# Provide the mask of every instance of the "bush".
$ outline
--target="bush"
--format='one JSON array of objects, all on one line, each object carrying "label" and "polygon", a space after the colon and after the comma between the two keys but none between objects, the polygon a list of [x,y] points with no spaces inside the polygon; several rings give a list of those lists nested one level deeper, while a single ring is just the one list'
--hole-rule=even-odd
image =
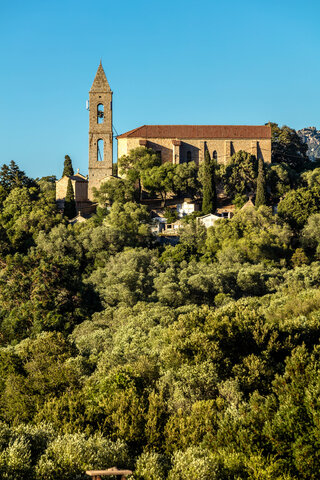
[{"label": "bush", "polygon": [[36,477],[40,480],[65,480],[88,479],[84,472],[89,469],[94,469],[109,468],[115,465],[119,467],[128,467],[129,458],[126,446],[123,442],[119,441],[113,442],[99,434],[87,438],[84,434],[67,434],[69,435],[59,436],[51,443],[46,451],[41,457],[36,468]]}]

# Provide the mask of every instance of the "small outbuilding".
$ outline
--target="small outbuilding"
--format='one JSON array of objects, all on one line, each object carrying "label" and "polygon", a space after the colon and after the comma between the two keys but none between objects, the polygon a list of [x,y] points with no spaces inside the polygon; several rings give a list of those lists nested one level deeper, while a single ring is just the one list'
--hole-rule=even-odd
[{"label": "small outbuilding", "polygon": [[60,180],[56,181],[56,201],[60,209],[63,209],[69,180],[70,178],[72,185],[74,194],[74,198],[78,208],[82,204],[88,204],[88,181],[87,177],[83,176],[79,172],[74,175],[70,176],[63,176]]},{"label": "small outbuilding", "polygon": [[199,223],[203,225],[207,228],[208,228],[214,225],[216,221],[221,219],[223,217],[213,214],[212,215],[211,213],[206,215],[198,217],[197,218],[198,223]]},{"label": "small outbuilding", "polygon": [[182,203],[177,203],[176,209],[177,211],[178,217],[181,218],[187,215],[189,215],[195,212],[200,210],[200,206],[199,201],[190,199],[191,198],[185,198]]}]

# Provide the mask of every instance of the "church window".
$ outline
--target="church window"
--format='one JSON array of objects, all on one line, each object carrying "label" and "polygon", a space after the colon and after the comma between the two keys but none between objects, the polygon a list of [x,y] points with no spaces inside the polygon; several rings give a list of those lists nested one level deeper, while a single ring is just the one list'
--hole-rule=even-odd
[{"label": "church window", "polygon": [[191,162],[192,158],[192,156],[191,151],[187,151],[187,163]]},{"label": "church window", "polygon": [[98,124],[102,124],[104,121],[104,105],[100,103],[100,104],[97,105],[97,122]]},{"label": "church window", "polygon": [[104,143],[103,139],[99,139],[97,143],[97,161],[103,161],[104,159]]},{"label": "church window", "polygon": [[215,149],[212,154],[212,159],[217,161],[218,157],[217,152]]}]

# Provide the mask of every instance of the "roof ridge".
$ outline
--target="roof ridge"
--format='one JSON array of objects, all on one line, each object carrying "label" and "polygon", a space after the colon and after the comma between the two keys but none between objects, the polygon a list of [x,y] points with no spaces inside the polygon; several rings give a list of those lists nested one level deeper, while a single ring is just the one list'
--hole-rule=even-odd
[{"label": "roof ridge", "polygon": [[148,138],[201,138],[205,139],[206,138],[246,138],[250,139],[257,138],[271,138],[271,127],[268,125],[170,125],[145,125],[141,126],[117,136],[117,138],[135,137]]}]

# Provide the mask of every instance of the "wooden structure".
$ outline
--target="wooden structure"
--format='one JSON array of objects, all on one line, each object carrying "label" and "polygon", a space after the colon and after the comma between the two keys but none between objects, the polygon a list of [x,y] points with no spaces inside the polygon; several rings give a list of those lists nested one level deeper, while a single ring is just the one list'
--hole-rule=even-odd
[{"label": "wooden structure", "polygon": [[108,476],[116,476],[118,480],[126,480],[127,476],[131,475],[133,472],[129,470],[118,470],[117,467],[113,467],[107,470],[98,470],[86,471],[86,474],[90,476],[95,480],[101,480],[101,477]]}]

